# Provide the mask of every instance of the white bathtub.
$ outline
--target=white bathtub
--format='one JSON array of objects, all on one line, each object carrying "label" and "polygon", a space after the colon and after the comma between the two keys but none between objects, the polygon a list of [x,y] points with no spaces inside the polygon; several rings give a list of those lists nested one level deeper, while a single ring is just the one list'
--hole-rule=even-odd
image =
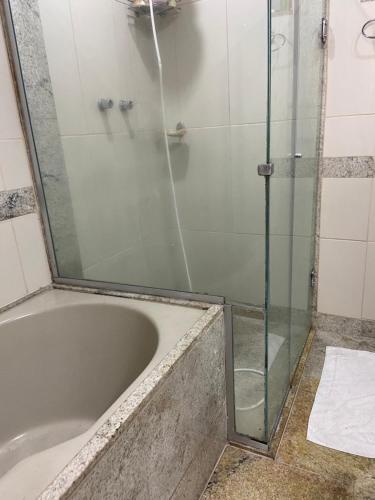
[{"label": "white bathtub", "polygon": [[191,307],[118,297],[58,290],[43,293],[0,315],[0,498],[6,500],[27,500],[36,498],[116,410],[163,359],[205,312],[204,308]]}]

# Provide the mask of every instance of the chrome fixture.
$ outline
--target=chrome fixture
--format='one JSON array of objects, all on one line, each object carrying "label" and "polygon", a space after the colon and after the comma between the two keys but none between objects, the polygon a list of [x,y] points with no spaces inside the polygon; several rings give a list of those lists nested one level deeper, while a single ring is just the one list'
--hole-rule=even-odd
[{"label": "chrome fixture", "polygon": [[368,34],[367,29],[367,28],[373,24],[375,25],[375,19],[371,19],[364,24],[362,28],[362,35],[366,38],[371,39],[375,39],[375,29],[374,32],[372,35]]},{"label": "chrome fixture", "polygon": [[320,36],[322,44],[325,45],[328,39],[328,19],[325,17],[323,17],[321,21],[321,32]]},{"label": "chrome fixture", "polygon": [[98,107],[101,111],[105,111],[105,110],[113,108],[114,103],[112,99],[108,98],[100,98],[97,103]]},{"label": "chrome fixture", "polygon": [[[178,12],[180,10],[178,5],[182,0],[153,0],[153,10],[155,15],[163,16],[172,11]],[[129,10],[134,13],[138,17],[144,15],[150,16],[150,0],[127,0]]]},{"label": "chrome fixture", "polygon": [[124,99],[119,101],[119,108],[121,111],[125,111],[125,112],[130,110],[133,109],[134,105],[134,101],[132,100],[131,100]]},{"label": "chrome fixture", "polygon": [[174,137],[181,138],[185,136],[187,132],[186,127],[183,122],[178,122],[175,129],[168,129],[167,132],[167,136],[170,137]]},{"label": "chrome fixture", "polygon": [[295,153],[294,156],[294,158],[299,159],[303,157],[302,153]]},{"label": "chrome fixture", "polygon": [[274,174],[274,164],[272,163],[267,163],[265,164],[259,164],[257,168],[258,174],[260,176],[268,177]]}]

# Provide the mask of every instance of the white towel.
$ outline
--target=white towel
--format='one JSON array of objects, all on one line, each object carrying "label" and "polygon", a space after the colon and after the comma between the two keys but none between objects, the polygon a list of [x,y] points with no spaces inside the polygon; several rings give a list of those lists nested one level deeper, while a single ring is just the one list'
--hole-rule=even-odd
[{"label": "white towel", "polygon": [[308,426],[307,439],[317,444],[345,452],[369,458],[375,458],[375,353],[334,347],[327,347],[323,372],[310,417]]}]

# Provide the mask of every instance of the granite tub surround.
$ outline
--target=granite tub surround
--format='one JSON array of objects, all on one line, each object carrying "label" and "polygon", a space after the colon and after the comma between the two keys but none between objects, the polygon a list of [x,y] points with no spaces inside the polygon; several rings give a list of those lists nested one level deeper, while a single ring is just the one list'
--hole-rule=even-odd
[{"label": "granite tub surround", "polygon": [[198,499],[226,443],[226,417],[223,314],[221,306],[211,306],[161,362],[141,383],[129,397],[109,418],[90,441],[76,456],[40,497],[41,500],[64,498],[81,499],[156,499],[181,498]]},{"label": "granite tub surround", "polygon": [[0,221],[6,220],[36,212],[36,203],[33,188],[31,187],[24,187],[22,188],[5,191],[0,191]]},{"label": "granite tub surround", "polygon": [[53,283],[53,287],[56,289],[76,291],[84,293],[103,295],[107,295],[117,297],[121,297],[138,300],[156,302],[167,304],[177,305],[201,309],[209,309],[213,307],[211,303],[199,302],[201,301],[186,300],[169,297],[165,297],[157,295],[151,295],[128,292],[123,292],[115,289],[113,290],[90,287],[83,287]]},{"label": "granite tub surround", "polygon": [[336,157],[330,158],[328,157],[323,159],[322,170],[322,176],[328,178],[371,178],[375,177],[375,162],[374,157],[368,156],[364,156],[362,157]]}]

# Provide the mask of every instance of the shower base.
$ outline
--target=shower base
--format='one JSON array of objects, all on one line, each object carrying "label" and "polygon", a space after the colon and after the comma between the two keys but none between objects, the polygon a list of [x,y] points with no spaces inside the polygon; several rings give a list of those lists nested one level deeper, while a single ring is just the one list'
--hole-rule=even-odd
[{"label": "shower base", "polygon": [[[266,442],[265,435],[265,387],[264,366],[265,352],[264,321],[262,312],[235,308],[233,316],[233,356],[234,370],[235,420],[236,432],[259,442]],[[311,330],[307,340],[296,338],[291,346],[285,322],[278,321],[276,317],[269,323],[268,352],[269,361],[268,380],[268,415],[275,427],[268,429],[269,434],[268,447],[262,448],[262,453],[272,456],[277,447],[296,392],[306,359],[311,347],[314,331]],[[297,355],[296,349],[300,350],[304,346],[297,365],[291,373],[285,371],[285,366],[290,366]],[[259,452],[255,444],[249,443],[245,447]],[[238,442],[234,436],[233,442]]]}]

